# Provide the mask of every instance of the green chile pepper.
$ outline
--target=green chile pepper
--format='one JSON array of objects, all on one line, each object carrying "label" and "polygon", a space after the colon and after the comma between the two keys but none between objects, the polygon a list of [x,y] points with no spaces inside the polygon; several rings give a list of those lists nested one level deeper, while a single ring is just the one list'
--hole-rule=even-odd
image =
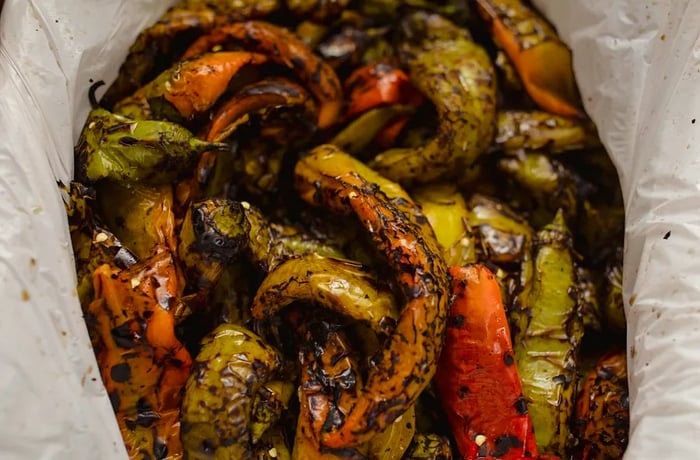
[{"label": "green chile pepper", "polygon": [[198,154],[208,150],[220,150],[228,148],[225,144],[210,143],[195,138],[190,131],[174,123],[148,120],[136,121],[109,112],[103,109],[95,109],[90,113],[76,148],[76,153],[78,168],[78,177],[88,182],[93,182],[103,179],[132,182],[140,181],[153,184],[160,184],[172,182],[195,165]]},{"label": "green chile pepper", "polygon": [[[572,222],[577,214],[577,192],[576,185],[570,172],[559,162],[550,158],[543,154],[528,153],[521,157],[511,157],[500,160],[498,164],[500,169],[514,179],[517,183],[528,191],[542,207],[548,211],[542,218],[549,220],[558,209],[563,209],[568,222]],[[538,218],[534,217],[534,225],[539,224]]]},{"label": "green chile pepper", "polygon": [[545,453],[564,455],[569,437],[569,424],[573,411],[577,353],[584,330],[575,299],[575,273],[571,248],[571,236],[564,222],[563,212],[558,212],[553,222],[538,233],[535,243],[536,250],[533,285],[528,298],[527,308],[520,313],[519,329],[515,331],[514,348],[515,358],[523,384],[523,395],[529,401],[528,410],[532,419],[539,450]]},{"label": "green chile pepper", "polygon": [[202,348],[193,365],[193,372],[188,379],[182,404],[181,423],[181,435],[184,449],[188,457],[197,460],[225,458],[249,458],[252,448],[251,417],[254,407],[255,396],[281,366],[281,359],[277,351],[264,343],[261,338],[245,328],[229,324],[223,324],[218,327],[202,341]]},{"label": "green chile pepper", "polygon": [[405,184],[424,183],[447,177],[455,177],[474,162],[479,155],[488,149],[493,139],[495,123],[495,80],[494,69],[486,52],[471,40],[467,33],[448,20],[436,15],[419,12],[408,17],[400,25],[406,37],[400,48],[402,60],[407,67],[415,86],[433,102],[438,113],[439,123],[438,133],[425,145],[416,149],[391,149],[375,157],[370,166],[386,178]]},{"label": "green chile pepper", "polygon": [[251,308],[255,318],[261,319],[274,314],[280,309],[296,301],[312,302],[360,321],[367,322],[376,332],[389,336],[393,330],[398,319],[398,309],[391,291],[379,288],[372,280],[373,276],[363,270],[361,265],[351,261],[327,258],[313,254],[305,257],[291,259],[279,265],[269,273],[258,289]]}]

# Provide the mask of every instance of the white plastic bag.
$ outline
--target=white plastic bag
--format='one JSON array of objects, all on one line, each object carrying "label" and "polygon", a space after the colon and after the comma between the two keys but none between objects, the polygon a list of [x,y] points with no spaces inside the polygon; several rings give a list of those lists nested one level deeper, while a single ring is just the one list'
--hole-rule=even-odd
[{"label": "white plastic bag", "polygon": [[[143,27],[155,21],[171,2],[152,0],[7,0],[0,21],[0,197],[0,366],[0,458],[10,460],[43,459],[123,459],[126,455],[96,365],[78,303],[66,220],[55,180],[68,181],[72,174],[72,148],[89,109],[85,92],[93,80],[113,80],[131,42]],[[586,108],[598,126],[600,135],[619,169],[626,204],[625,299],[628,316],[632,427],[627,459],[697,459],[694,435],[700,432],[700,300],[700,214],[700,149],[694,139],[700,124],[700,54],[700,2],[689,0],[535,0],[574,50],[574,65]]]}]

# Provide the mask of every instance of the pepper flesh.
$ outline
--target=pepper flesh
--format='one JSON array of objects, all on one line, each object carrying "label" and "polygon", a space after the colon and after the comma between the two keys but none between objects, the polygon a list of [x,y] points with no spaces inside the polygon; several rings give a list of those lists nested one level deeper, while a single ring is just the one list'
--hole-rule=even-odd
[{"label": "pepper flesh", "polygon": [[478,264],[464,267],[451,267],[452,291],[456,298],[450,310],[445,346],[441,355],[435,380],[437,390],[453,431],[460,452],[465,460],[488,459],[517,460],[527,457],[537,457],[537,449],[532,426],[513,354],[509,329],[498,283],[494,275],[485,267]]},{"label": "pepper flesh", "polygon": [[340,82],[335,72],[292,33],[280,27],[261,21],[248,21],[233,24],[214,30],[210,34],[200,37],[185,53],[184,58],[195,56],[208,51],[217,46],[239,46],[254,52],[264,54],[272,61],[283,65],[296,72],[302,82],[306,85],[319,103],[318,124],[319,128],[326,128],[335,122],[341,110],[343,97]]},{"label": "pepper flesh", "polygon": [[494,40],[506,53],[516,68],[526,90],[535,103],[547,111],[566,117],[583,117],[572,67],[571,52],[559,38],[551,25],[521,0],[476,0],[477,8],[482,17],[489,23]]},{"label": "pepper flesh", "polygon": [[391,149],[380,154],[370,163],[371,167],[389,179],[405,184],[430,182],[442,178],[457,177],[482,153],[487,150],[493,140],[496,114],[495,109],[496,92],[494,70],[487,54],[481,47],[473,42],[465,31],[441,16],[415,13],[401,23],[406,37],[401,46],[401,56],[415,86],[432,101],[436,108],[439,120],[438,133],[423,146],[415,149]]},{"label": "pepper flesh", "polygon": [[435,372],[436,361],[441,351],[450,289],[445,265],[432,229],[424,231],[412,221],[411,217],[394,206],[384,193],[377,193],[378,187],[353,170],[329,174],[334,168],[323,155],[323,149],[313,151],[297,163],[295,170],[295,182],[303,200],[339,214],[355,214],[381,251],[386,255],[389,265],[395,272],[398,285],[407,299],[394,332],[375,358],[369,371],[366,384],[350,406],[341,408],[344,415],[338,424],[332,419],[321,435],[321,443],[329,448],[351,447],[367,441],[406,411],[428,385]]}]

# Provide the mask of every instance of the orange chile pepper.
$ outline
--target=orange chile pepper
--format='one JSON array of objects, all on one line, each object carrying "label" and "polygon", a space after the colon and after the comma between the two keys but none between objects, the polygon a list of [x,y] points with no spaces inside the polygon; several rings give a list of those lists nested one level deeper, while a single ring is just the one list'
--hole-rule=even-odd
[{"label": "orange chile pepper", "polygon": [[558,115],[572,117],[583,117],[572,68],[571,53],[565,44],[560,40],[552,26],[542,17],[520,0],[476,0],[477,9],[484,20],[488,21],[496,44],[501,47],[513,64],[520,77],[527,92],[536,104],[545,110]]},{"label": "orange chile pepper", "polygon": [[405,104],[418,106],[423,103],[424,97],[411,83],[409,76],[400,69],[383,62],[376,62],[356,69],[347,79],[344,85],[350,102],[345,114],[345,118],[351,118],[378,106],[392,104]]},{"label": "orange chile pepper", "polygon": [[[175,456],[181,448],[179,441],[179,408],[182,392],[190,371],[192,361],[188,352],[175,336],[174,330],[175,322],[173,305],[179,279],[172,256],[166,249],[124,271],[107,264],[99,266],[94,273],[95,300],[88,307],[89,323],[103,380],[131,457],[145,450],[152,455],[155,444],[166,445],[170,456]],[[158,443],[139,430],[144,427],[152,427],[157,434]]]},{"label": "orange chile pepper", "polygon": [[463,267],[452,267],[448,270],[452,277],[452,288],[455,299],[452,305],[447,324],[446,342],[442,352],[434,381],[443,407],[446,412],[460,453],[466,460],[483,459],[518,460],[537,457],[537,448],[532,424],[527,411],[527,403],[523,396],[521,382],[516,368],[508,324],[497,279],[487,268],[481,265],[471,265]]},{"label": "orange chile pepper", "polygon": [[303,83],[307,85],[319,104],[318,123],[319,128],[325,128],[333,124],[337,119],[341,109],[343,98],[341,84],[333,69],[312,52],[297,36],[285,29],[262,21],[249,21],[236,23],[217,29],[195,41],[184,54],[184,59],[199,55],[219,46],[239,47],[255,53],[265,54],[270,61],[283,65],[294,71]]},{"label": "orange chile pepper", "polygon": [[[241,68],[247,65],[261,64],[267,61],[267,57],[260,54],[237,51],[223,52],[209,53],[180,63],[163,76],[158,77],[153,83],[163,83],[147,91],[147,97],[156,96],[160,94],[186,119],[191,119],[196,115],[210,109],[218,99],[227,89],[231,79]],[[156,94],[149,94],[152,90]],[[160,82],[163,77],[165,81]]]},{"label": "orange chile pepper", "polygon": [[[419,106],[424,102],[424,96],[411,84],[409,76],[400,69],[383,62],[376,62],[356,69],[345,82],[345,90],[349,95],[349,104],[344,118],[349,119],[378,106],[392,104],[403,104]],[[401,131],[411,118],[407,116],[402,116],[388,125],[377,135],[376,140],[382,148],[388,148],[394,145]]]}]

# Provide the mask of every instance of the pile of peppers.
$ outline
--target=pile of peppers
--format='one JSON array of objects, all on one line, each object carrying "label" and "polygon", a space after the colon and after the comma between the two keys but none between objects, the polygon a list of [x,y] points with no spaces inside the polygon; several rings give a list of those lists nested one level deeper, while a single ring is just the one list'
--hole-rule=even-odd
[{"label": "pile of peppers", "polygon": [[86,93],[93,105],[75,149],[76,180],[63,188],[76,263],[79,296],[103,380],[131,459],[571,459],[620,459],[625,451],[629,425],[624,313],[621,292],[624,215],[617,174],[583,110],[571,66],[571,53],[539,12],[522,0],[263,0],[183,0],[137,37],[114,83],[103,92],[99,81]]}]

